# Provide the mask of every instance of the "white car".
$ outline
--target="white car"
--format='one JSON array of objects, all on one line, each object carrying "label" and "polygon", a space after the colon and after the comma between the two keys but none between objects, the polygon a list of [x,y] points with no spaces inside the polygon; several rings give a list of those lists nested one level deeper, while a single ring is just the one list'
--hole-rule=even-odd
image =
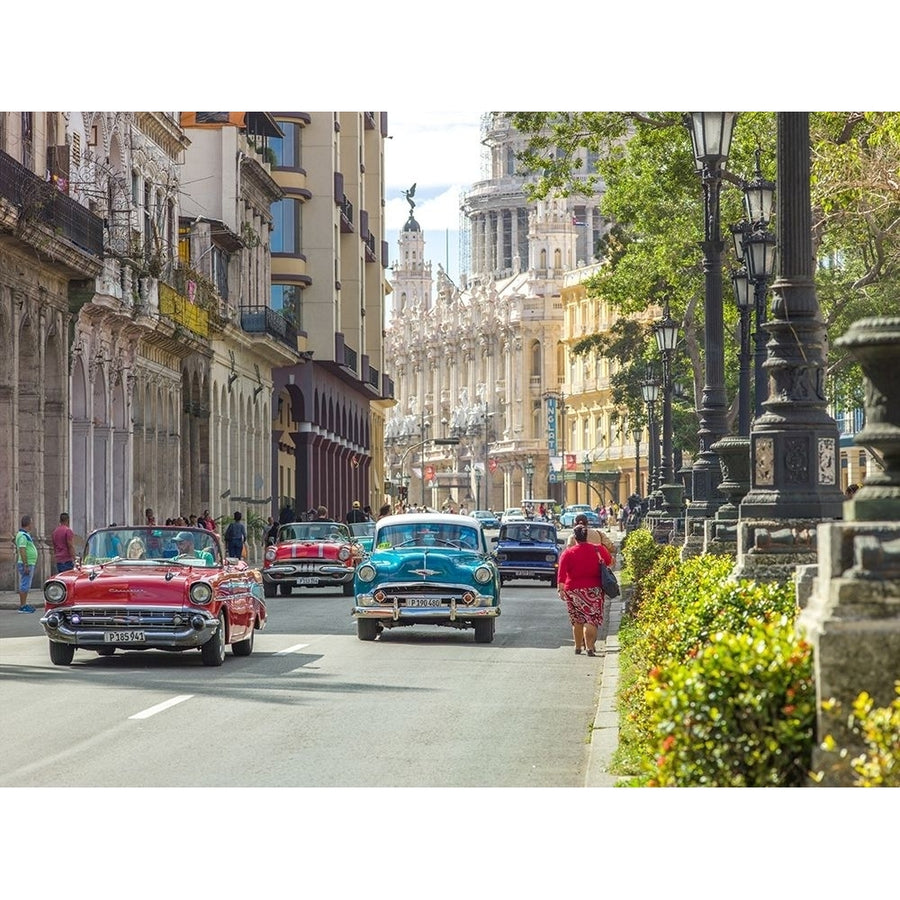
[{"label": "white car", "polygon": [[521,508],[509,508],[504,511],[501,516],[501,524],[507,524],[516,521],[525,521],[526,518]]}]

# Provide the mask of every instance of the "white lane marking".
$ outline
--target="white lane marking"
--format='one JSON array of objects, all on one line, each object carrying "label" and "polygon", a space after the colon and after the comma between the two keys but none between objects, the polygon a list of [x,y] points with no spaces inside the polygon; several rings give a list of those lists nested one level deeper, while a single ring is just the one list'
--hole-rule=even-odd
[{"label": "white lane marking", "polygon": [[191,698],[195,695],[179,695],[161,703],[140,712],[129,717],[131,719],[145,719]]},{"label": "white lane marking", "polygon": [[275,655],[286,655],[292,653],[309,646],[307,643],[300,643],[302,644],[297,644],[282,650],[281,651],[277,651]]}]

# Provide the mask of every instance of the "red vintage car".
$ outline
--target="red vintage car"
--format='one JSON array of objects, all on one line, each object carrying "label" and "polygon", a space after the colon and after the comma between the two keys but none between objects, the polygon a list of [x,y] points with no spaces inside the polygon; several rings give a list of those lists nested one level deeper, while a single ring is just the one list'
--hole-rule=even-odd
[{"label": "red vintage car", "polygon": [[226,645],[230,645],[235,656],[249,656],[253,649],[255,631],[266,627],[267,615],[260,573],[242,561],[226,559],[219,536],[202,528],[154,527],[115,527],[96,530],[89,537],[74,569],[53,576],[44,583],[45,612],[40,621],[49,639],[50,658],[55,665],[70,665],[78,648],[109,656],[120,650],[199,650],[204,665],[219,666],[224,662]]},{"label": "red vintage car", "polygon": [[294,587],[340,587],[345,596],[352,596],[355,569],[364,552],[358,539],[352,536],[346,524],[332,521],[313,521],[283,524],[279,529],[276,543],[266,548],[262,573],[265,597],[273,597],[279,589],[283,596],[290,596]]}]

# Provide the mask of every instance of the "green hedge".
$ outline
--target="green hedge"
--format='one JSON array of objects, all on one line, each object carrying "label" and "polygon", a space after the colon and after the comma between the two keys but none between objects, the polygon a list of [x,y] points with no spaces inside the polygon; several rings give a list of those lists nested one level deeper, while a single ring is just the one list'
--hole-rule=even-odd
[{"label": "green hedge", "polygon": [[622,650],[619,694],[620,748],[616,755],[617,768],[641,775],[634,783],[677,785],[795,785],[808,774],[813,738],[814,708],[810,648],[793,634],[796,605],[792,586],[730,580],[733,562],[728,556],[704,555],[681,562],[676,547],[661,546],[653,553],[640,538],[627,562],[641,575],[641,601],[623,621],[619,636]]}]

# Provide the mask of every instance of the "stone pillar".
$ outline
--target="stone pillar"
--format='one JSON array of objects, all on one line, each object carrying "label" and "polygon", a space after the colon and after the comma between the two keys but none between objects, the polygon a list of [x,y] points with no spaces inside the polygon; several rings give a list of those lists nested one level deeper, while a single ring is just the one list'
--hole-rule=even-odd
[{"label": "stone pillar", "polygon": [[[798,629],[813,645],[817,700],[817,727],[812,771],[822,773],[824,786],[853,785],[856,776],[849,761],[866,750],[862,740],[849,728],[848,719],[855,698],[865,690],[878,707],[888,707],[895,697],[894,683],[900,680],[900,435],[900,380],[895,363],[900,356],[900,318],[860,320],[839,341],[862,365],[865,382],[866,426],[853,438],[856,444],[877,449],[884,468],[869,475],[855,496],[844,504],[844,522],[819,525],[819,559],[814,591],[798,620]],[[820,745],[829,737],[834,739],[834,750],[824,750]],[[823,708],[824,701],[838,701]]]}]

